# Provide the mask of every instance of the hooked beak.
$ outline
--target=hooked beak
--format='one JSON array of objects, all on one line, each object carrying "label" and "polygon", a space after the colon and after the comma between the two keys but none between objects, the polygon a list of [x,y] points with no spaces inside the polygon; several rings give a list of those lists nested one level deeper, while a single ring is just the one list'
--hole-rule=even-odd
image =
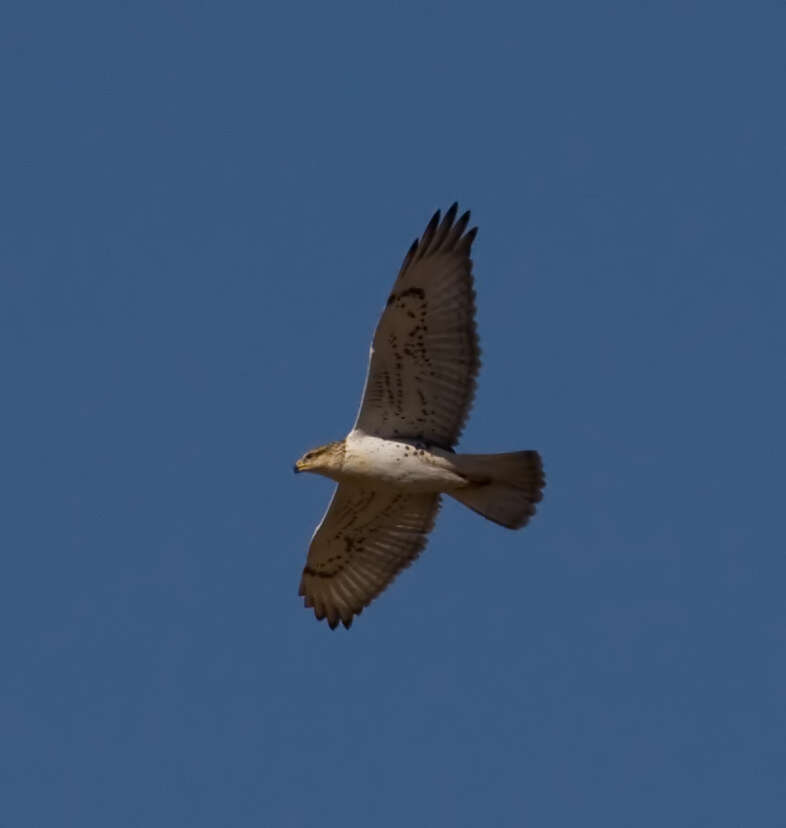
[{"label": "hooked beak", "polygon": [[293,468],[293,472],[297,474],[301,471],[299,463],[301,462],[299,461],[298,461],[294,464]]}]

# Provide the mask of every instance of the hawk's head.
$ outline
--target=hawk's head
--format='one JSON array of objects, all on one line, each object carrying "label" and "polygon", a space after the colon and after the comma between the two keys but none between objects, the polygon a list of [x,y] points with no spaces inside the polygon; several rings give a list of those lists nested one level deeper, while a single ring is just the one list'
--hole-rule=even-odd
[{"label": "hawk's head", "polygon": [[332,442],[309,451],[296,462],[294,468],[295,473],[302,472],[312,472],[322,474],[329,477],[335,472],[340,471],[343,464],[344,454],[344,441]]}]

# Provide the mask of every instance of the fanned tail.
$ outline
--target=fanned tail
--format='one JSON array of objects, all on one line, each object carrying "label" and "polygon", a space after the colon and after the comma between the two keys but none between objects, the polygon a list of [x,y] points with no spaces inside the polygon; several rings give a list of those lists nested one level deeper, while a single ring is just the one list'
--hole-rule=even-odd
[{"label": "fanned tail", "polygon": [[511,529],[518,529],[524,526],[535,513],[535,504],[541,500],[545,481],[541,459],[538,451],[521,451],[501,454],[458,454],[454,459],[459,471],[471,482],[468,487],[451,491],[449,495],[489,520]]}]

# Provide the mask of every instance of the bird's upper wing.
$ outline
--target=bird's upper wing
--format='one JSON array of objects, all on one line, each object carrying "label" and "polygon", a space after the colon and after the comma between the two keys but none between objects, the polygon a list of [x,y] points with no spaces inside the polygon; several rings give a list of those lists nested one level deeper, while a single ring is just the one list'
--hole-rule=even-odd
[{"label": "bird's upper wing", "polygon": [[354,616],[379,595],[401,570],[414,561],[425,545],[440,504],[440,496],[433,494],[408,494],[401,491],[375,490],[343,482],[339,485],[325,514],[312,539],[299,590],[306,607],[313,607],[317,619],[327,618],[330,628],[335,628],[340,620],[348,629]]},{"label": "bird's upper wing", "polygon": [[457,205],[453,204],[440,223],[440,211],[436,212],[420,239],[416,239],[405,258],[374,335],[365,387],[355,429],[381,437],[421,439],[449,451],[457,442],[473,400],[480,361],[480,352],[476,330],[471,248],[477,228],[465,233],[469,220],[469,211],[456,221]]}]

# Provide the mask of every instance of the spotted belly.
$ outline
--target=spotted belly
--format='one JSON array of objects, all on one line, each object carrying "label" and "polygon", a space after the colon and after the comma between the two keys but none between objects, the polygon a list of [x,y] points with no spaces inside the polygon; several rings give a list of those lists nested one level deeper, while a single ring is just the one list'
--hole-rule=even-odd
[{"label": "spotted belly", "polygon": [[394,441],[365,435],[351,439],[351,435],[347,439],[342,477],[360,482],[415,492],[445,492],[466,486],[467,482],[455,469],[450,459],[450,454],[415,441]]}]

